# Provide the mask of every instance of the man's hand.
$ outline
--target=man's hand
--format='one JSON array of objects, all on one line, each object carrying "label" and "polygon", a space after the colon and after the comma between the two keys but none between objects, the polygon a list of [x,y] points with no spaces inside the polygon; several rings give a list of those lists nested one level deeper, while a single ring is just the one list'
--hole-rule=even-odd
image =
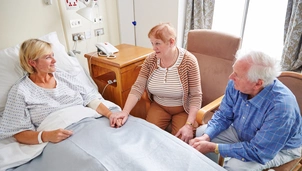
[{"label": "man's hand", "polygon": [[210,152],[214,152],[215,150],[216,144],[212,142],[204,141],[196,141],[192,144],[190,143],[191,146],[199,151],[203,154],[206,154]]},{"label": "man's hand", "polygon": [[191,146],[199,151],[204,154],[211,152],[214,152],[215,150],[216,144],[211,142],[210,141],[210,137],[206,134],[202,135],[201,137],[197,137],[191,140],[190,139],[189,145],[191,145]]}]

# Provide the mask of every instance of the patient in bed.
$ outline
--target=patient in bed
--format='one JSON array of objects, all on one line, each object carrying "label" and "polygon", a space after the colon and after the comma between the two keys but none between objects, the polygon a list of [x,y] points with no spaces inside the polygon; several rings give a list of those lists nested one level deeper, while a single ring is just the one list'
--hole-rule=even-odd
[{"label": "patient in bed", "polygon": [[72,131],[64,129],[58,129],[50,131],[36,131],[36,129],[49,114],[55,111],[68,107],[79,105],[87,106],[95,110],[101,115],[103,115],[109,118],[112,112],[98,99],[102,98],[100,94],[98,94],[97,90],[84,85],[68,73],[55,67],[55,54],[53,54],[52,47],[50,43],[37,39],[30,39],[22,43],[19,54],[21,66],[28,74],[12,87],[9,93],[7,103],[2,118],[0,126],[0,139],[2,139],[13,136],[18,142],[25,144],[39,144],[45,142],[50,142],[57,143],[71,136],[72,135]]},{"label": "patient in bed", "polygon": [[[27,71],[25,77],[21,75],[8,88],[7,101],[0,124],[0,171],[8,169],[12,171],[52,170],[112,170],[121,171],[144,170],[185,170],[190,171],[201,170],[214,171],[225,170],[193,148],[176,137],[140,118],[129,116],[126,124],[120,129],[115,129],[123,122],[119,119],[114,120],[114,113],[121,110],[119,106],[105,99],[98,93],[96,88],[78,62],[73,63],[74,59],[68,56],[64,56],[65,49],[59,42],[56,35],[52,33],[41,38],[46,41],[31,39],[24,42],[13,57],[18,60],[18,51],[22,68]],[[20,65],[17,61],[12,67]],[[68,63],[73,65],[68,67]]]}]

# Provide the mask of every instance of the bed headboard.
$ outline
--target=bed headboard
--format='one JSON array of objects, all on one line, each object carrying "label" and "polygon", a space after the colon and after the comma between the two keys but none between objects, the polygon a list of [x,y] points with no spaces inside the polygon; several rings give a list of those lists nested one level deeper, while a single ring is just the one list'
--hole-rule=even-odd
[{"label": "bed headboard", "polygon": [[62,21],[60,14],[59,4],[57,0],[53,0],[52,5],[46,5],[43,0],[25,0],[13,0],[15,1],[7,0],[1,0],[0,10],[1,12],[0,19],[1,23],[0,32],[0,49],[4,49],[21,43],[25,40],[32,38],[37,38],[47,34],[51,32],[57,32],[60,42],[66,47],[66,43]]}]

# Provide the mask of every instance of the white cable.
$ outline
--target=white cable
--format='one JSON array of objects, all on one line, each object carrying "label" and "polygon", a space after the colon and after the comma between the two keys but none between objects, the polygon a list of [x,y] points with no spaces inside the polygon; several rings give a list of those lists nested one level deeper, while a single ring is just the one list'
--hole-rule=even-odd
[{"label": "white cable", "polygon": [[108,80],[107,83],[103,89],[102,94],[103,95],[105,91],[105,90],[107,87],[107,86],[117,82],[116,79],[112,79],[114,80]]},{"label": "white cable", "polygon": [[108,85],[110,85],[108,82],[103,89],[102,94],[103,97],[104,92]]}]

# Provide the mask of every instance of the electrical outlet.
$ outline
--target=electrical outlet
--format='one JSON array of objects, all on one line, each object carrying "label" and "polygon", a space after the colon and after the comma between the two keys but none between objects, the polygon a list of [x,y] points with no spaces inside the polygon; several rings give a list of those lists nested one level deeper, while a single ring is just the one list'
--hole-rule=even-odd
[{"label": "electrical outlet", "polygon": [[70,20],[70,24],[71,28],[79,27],[83,24],[82,23],[80,19],[76,19],[74,20]]},{"label": "electrical outlet", "polygon": [[94,18],[94,23],[101,23],[102,21],[102,16]]},{"label": "electrical outlet", "polygon": [[72,34],[72,40],[75,41],[84,40],[85,38],[84,32],[79,32],[81,33],[76,33]]},{"label": "electrical outlet", "polygon": [[104,28],[98,28],[100,29],[95,29],[95,36],[99,36],[104,35]]},{"label": "electrical outlet", "polygon": [[114,80],[108,80],[107,82],[108,84],[112,84],[117,82],[115,78]]}]

